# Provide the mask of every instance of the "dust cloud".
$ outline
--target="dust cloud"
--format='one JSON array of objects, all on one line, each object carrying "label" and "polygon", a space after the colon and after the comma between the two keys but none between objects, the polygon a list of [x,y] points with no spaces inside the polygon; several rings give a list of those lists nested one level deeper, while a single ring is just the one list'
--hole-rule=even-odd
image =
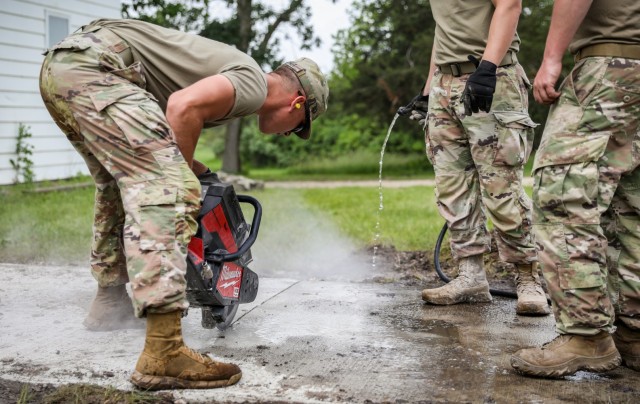
[{"label": "dust cloud", "polygon": [[309,279],[324,280],[358,281],[371,278],[374,274],[371,254],[361,250],[347,237],[341,234],[329,218],[309,210],[298,193],[290,191],[285,199],[278,198],[277,204],[286,203],[287,207],[270,210],[268,206],[273,201],[263,200],[263,195],[255,195],[264,205],[262,222],[257,240],[251,250],[254,260],[249,267],[260,276],[298,279],[303,280]]}]

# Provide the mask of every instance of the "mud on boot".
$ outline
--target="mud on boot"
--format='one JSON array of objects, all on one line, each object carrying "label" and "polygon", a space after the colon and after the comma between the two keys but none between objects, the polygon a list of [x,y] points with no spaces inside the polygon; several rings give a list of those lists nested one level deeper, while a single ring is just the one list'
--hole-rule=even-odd
[{"label": "mud on boot", "polygon": [[444,286],[432,289],[424,289],[422,292],[422,299],[426,302],[438,305],[449,305],[461,303],[483,303],[492,301],[486,276],[483,266],[483,255],[476,255],[459,259],[459,272],[458,277],[454,279]]},{"label": "mud on boot", "polygon": [[516,280],[517,298],[516,313],[519,315],[533,315],[531,316],[548,315],[550,312],[550,308],[547,302],[546,296],[542,287],[540,278],[538,272],[538,263],[520,264],[516,265]]},{"label": "mud on boot", "polygon": [[558,335],[555,339],[539,348],[528,348],[519,350],[511,358],[511,365],[517,372],[527,376],[554,378],[572,375],[581,370],[599,373],[611,370],[620,365],[621,359],[611,335],[604,331],[592,336],[585,336],[573,334]]},{"label": "mud on boot", "polygon": [[640,371],[640,330],[634,330],[625,325],[622,321],[618,320],[615,324],[617,328],[613,335],[613,339],[616,347],[621,355],[623,365],[633,370]]},{"label": "mud on boot", "polygon": [[185,345],[183,341],[181,327],[181,311],[176,311],[168,313],[148,313],[147,318],[147,331],[144,350],[139,358],[130,381],[139,388],[147,390],[178,389],[205,389],[223,387],[235,384],[240,380],[242,374],[240,369],[237,365],[217,362],[205,355],[200,354]]},{"label": "mud on boot", "polygon": [[126,290],[126,285],[122,284],[117,286],[107,287],[98,287],[96,295],[92,303],[88,314],[82,324],[90,331],[111,331],[121,329],[144,328],[144,320],[135,317],[132,302]]}]

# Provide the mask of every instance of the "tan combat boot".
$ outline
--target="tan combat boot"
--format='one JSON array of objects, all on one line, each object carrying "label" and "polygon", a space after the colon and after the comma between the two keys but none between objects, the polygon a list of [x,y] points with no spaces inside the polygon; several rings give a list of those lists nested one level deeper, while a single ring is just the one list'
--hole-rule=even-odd
[{"label": "tan combat boot", "polygon": [[540,278],[538,272],[538,263],[531,264],[520,264],[516,265],[516,279],[517,299],[516,313],[520,315],[549,315],[550,309],[544,291],[542,288]]},{"label": "tan combat boot", "polygon": [[90,331],[110,331],[119,329],[136,328],[144,328],[144,321],[135,317],[132,303],[127,292],[125,283],[117,286],[107,287],[99,287],[88,314],[82,324]]},{"label": "tan combat boot", "polygon": [[202,355],[187,347],[183,341],[181,329],[181,310],[168,313],[148,313],[146,337],[144,350],[139,358],[131,380],[137,387],[148,390],[175,389],[204,389],[222,387],[232,385],[239,381],[242,374],[238,365],[216,362],[206,355]]},{"label": "tan combat boot", "polygon": [[620,365],[621,359],[611,335],[604,331],[600,331],[596,336],[585,336],[573,334],[560,335],[550,342],[546,344],[541,348],[532,348],[522,349],[511,356],[511,366],[518,372],[527,376],[531,376],[557,378],[574,374],[580,370],[595,372],[604,372],[615,368]]},{"label": "tan combat boot", "polygon": [[620,321],[616,322],[617,329],[613,335],[613,339],[618,350],[622,358],[622,361],[625,366],[636,371],[640,371],[640,331],[635,331],[626,326],[625,324]]},{"label": "tan combat boot", "polygon": [[483,255],[470,256],[459,260],[459,273],[457,277],[442,287],[431,289],[424,289],[422,292],[422,299],[428,303],[440,305],[448,305],[466,302],[471,303],[491,302],[492,298],[489,291],[489,286],[483,266]]}]

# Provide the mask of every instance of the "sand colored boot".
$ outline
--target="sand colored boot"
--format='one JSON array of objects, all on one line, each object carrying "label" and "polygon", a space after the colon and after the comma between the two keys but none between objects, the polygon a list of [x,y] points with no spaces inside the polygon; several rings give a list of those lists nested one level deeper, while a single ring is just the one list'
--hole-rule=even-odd
[{"label": "sand colored boot", "polygon": [[614,342],[622,358],[622,361],[625,366],[636,371],[640,371],[640,331],[632,330],[619,320],[616,324],[617,328],[613,336]]},{"label": "sand colored boot", "polygon": [[541,282],[538,272],[538,263],[531,264],[520,264],[516,265],[516,279],[517,299],[516,313],[520,315],[548,315],[550,310]]},{"label": "sand colored boot", "polygon": [[476,255],[459,259],[459,273],[457,277],[442,287],[431,289],[424,289],[422,292],[422,299],[429,303],[439,305],[449,305],[466,302],[471,303],[491,302],[492,298],[489,291],[489,286],[483,266],[483,255]]},{"label": "sand colored boot", "polygon": [[242,374],[240,369],[237,365],[218,362],[187,347],[183,341],[181,329],[181,310],[168,313],[148,313],[147,318],[147,330],[144,349],[136,365],[135,371],[131,378],[132,383],[142,389],[150,390],[173,389],[205,389],[229,386],[238,382]]},{"label": "sand colored boot", "polygon": [[556,378],[571,375],[581,370],[596,372],[605,372],[613,369],[620,365],[621,359],[611,335],[604,331],[600,331],[596,336],[585,336],[573,334],[560,335],[540,348],[528,348],[517,351],[511,358],[511,366],[518,372],[524,375],[530,376]]},{"label": "sand colored boot", "polygon": [[121,329],[140,328],[144,328],[144,321],[135,317],[132,303],[126,289],[126,285],[122,284],[117,286],[107,287],[98,287],[98,289],[87,316],[82,324],[89,330],[94,331],[109,331]]}]

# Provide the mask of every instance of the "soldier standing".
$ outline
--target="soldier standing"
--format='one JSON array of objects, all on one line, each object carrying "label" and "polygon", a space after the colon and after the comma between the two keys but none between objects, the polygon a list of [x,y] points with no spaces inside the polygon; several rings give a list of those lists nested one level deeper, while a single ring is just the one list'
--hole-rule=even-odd
[{"label": "soldier standing", "polygon": [[[84,324],[88,329],[101,331],[126,326],[134,316],[147,318],[145,346],[131,380],[136,386],[147,389],[222,387],[236,383],[242,375],[237,365],[217,362],[186,347],[182,338],[181,317],[188,304],[185,295],[186,247],[197,228],[196,217],[200,208],[200,184],[196,176],[206,175],[208,168],[192,158],[203,126],[217,126],[237,117],[258,114],[260,131],[267,133],[295,134],[304,139],[310,138],[311,122],[327,109],[328,86],[317,65],[307,58],[288,63],[266,75],[254,60],[234,47],[201,37],[134,20],[97,20],[63,40],[47,52],[40,76],[40,90],[47,109],[85,161],[96,184],[94,234],[91,259],[92,273],[98,282],[98,292]],[[133,308],[125,287],[126,282],[131,282]]]},{"label": "soldier standing", "polygon": [[501,260],[515,265],[518,299],[516,313],[524,315],[546,315],[550,312],[538,273],[537,258],[530,231],[530,200],[522,188],[523,167],[530,155],[535,125],[528,115],[528,91],[530,84],[517,59],[520,41],[516,29],[521,9],[521,0],[490,0],[472,1],[430,1],[436,27],[429,77],[423,90],[405,109],[413,109],[412,119],[426,120],[426,150],[436,174],[436,194],[439,211],[450,229],[451,250],[459,265],[459,276],[443,287],[422,290],[422,299],[429,303],[444,305],[466,302],[488,302],[492,300],[483,264],[483,254],[490,251],[490,237],[486,224],[486,214],[495,226],[499,253]]},{"label": "soldier standing", "polygon": [[[519,372],[530,376],[561,377],[582,370],[601,372],[615,368],[622,361],[630,368],[640,371],[640,16],[640,3],[636,0],[556,0],[542,64],[534,82],[534,96],[539,103],[553,104],[535,160],[534,229],[542,270],[550,292],[558,336],[543,347],[520,350],[512,356],[511,364]],[[567,48],[575,57],[575,67],[557,92],[555,86],[561,71],[562,56]]]}]

